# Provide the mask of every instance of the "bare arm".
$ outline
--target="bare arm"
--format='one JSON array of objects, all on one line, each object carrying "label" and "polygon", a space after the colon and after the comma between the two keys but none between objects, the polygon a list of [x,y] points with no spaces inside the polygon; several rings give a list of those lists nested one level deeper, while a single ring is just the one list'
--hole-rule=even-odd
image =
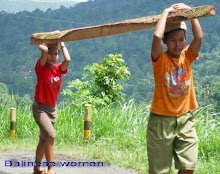
[{"label": "bare arm", "polygon": [[42,44],[40,45],[39,46],[40,51],[41,49],[41,54],[39,64],[40,68],[41,67],[45,65],[47,61],[48,52],[48,48],[46,44]]},{"label": "bare arm", "polygon": [[192,30],[194,37],[190,45],[190,49],[193,53],[193,54],[197,56],[199,53],[200,48],[202,43],[203,33],[202,34],[202,29],[198,20],[199,19],[193,19],[192,21],[191,19]]},{"label": "bare arm", "polygon": [[61,71],[65,71],[67,68],[71,60],[70,54],[69,54],[68,50],[65,45],[64,42],[62,42],[60,43],[64,58],[64,60],[61,65],[60,67]]},{"label": "bare arm", "polygon": [[175,10],[172,6],[164,10],[159,21],[158,22],[155,28],[155,30],[153,36],[152,46],[151,50],[151,54],[153,61],[155,61],[156,62],[161,54],[162,54],[163,50],[162,45],[162,40],[166,26],[167,18],[169,13],[173,11],[175,11]]},{"label": "bare arm", "polygon": [[[203,35],[202,30],[202,29],[198,20],[199,19],[192,19],[191,22],[192,30],[194,38],[193,39],[190,45],[190,49],[193,53],[194,55],[198,55],[202,42]],[[191,8],[191,7],[186,5],[182,3],[177,3],[179,4],[174,4],[173,7],[177,10]]]},{"label": "bare arm", "polygon": [[[46,45],[48,44],[44,43],[40,45],[39,46],[40,51],[41,49],[41,54],[39,63],[40,67],[41,67],[45,65],[47,61],[48,51],[48,46],[57,47],[58,47],[58,44],[54,43],[56,44],[52,44]],[[59,32],[61,31],[58,30],[54,31],[54,33],[61,33]]]}]

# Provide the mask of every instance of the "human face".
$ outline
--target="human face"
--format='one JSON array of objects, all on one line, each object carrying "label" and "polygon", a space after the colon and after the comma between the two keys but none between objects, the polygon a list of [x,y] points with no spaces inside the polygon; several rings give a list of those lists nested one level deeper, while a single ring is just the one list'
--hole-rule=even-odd
[{"label": "human face", "polygon": [[172,31],[168,34],[167,39],[163,42],[167,45],[168,51],[167,51],[169,55],[170,56],[174,58],[179,58],[181,53],[184,48],[186,43],[186,39],[185,32],[184,30],[176,30]]},{"label": "human face", "polygon": [[48,51],[47,63],[49,67],[53,68],[53,65],[56,64],[57,60],[58,62],[59,52],[57,48],[49,48]]}]

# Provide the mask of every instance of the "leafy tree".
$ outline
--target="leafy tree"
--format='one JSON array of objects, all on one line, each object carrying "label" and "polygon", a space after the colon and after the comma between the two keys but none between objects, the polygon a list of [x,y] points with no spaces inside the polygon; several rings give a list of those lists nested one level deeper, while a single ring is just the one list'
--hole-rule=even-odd
[{"label": "leafy tree", "polygon": [[117,82],[120,80],[124,80],[125,76],[128,80],[129,79],[130,73],[127,67],[122,65],[122,62],[124,62],[123,58],[122,60],[122,55],[120,54],[112,55],[114,54],[111,54],[107,55],[108,58],[103,59],[103,64],[100,65],[96,63],[90,66],[86,66],[83,70],[88,70],[91,72],[84,75],[84,79],[86,77],[90,77],[92,85],[91,94],[99,98],[102,98],[108,103],[114,102],[118,100],[118,99],[124,101],[124,94],[120,91],[123,89],[122,85]]}]

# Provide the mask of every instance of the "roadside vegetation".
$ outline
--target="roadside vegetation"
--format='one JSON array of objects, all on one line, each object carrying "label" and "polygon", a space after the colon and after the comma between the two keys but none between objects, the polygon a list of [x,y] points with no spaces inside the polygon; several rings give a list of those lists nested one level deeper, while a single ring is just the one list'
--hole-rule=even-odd
[{"label": "roadside vegetation", "polygon": [[[80,108],[67,104],[61,103],[58,108],[58,114],[56,126],[55,126],[57,135],[56,137],[55,152],[57,153],[70,154],[75,156],[93,159],[122,167],[135,169],[142,173],[146,173],[147,169],[146,135],[146,131],[149,111],[147,108],[146,104],[136,104],[131,99],[129,102],[118,106],[114,104],[99,108],[93,107],[92,110],[92,117],[91,138],[89,142],[84,143],[83,138],[84,111],[83,106]],[[198,109],[194,111],[197,122],[196,127],[199,139],[199,158],[198,167],[196,173],[200,174],[217,173],[220,171],[220,126],[219,113],[215,110],[214,110],[212,105]],[[10,137],[10,119],[9,119],[11,103],[1,103],[0,106],[0,151],[15,150],[23,150],[34,151],[37,144],[37,140],[39,135],[39,130],[32,116],[31,105],[23,105],[21,100],[16,107],[17,109],[17,126],[16,137],[13,141]]]},{"label": "roadside vegetation", "polygon": [[[137,103],[133,100],[123,101],[122,86],[118,84],[118,81],[128,79],[130,73],[126,67],[122,65],[123,60],[121,55],[108,55],[106,59],[103,59],[103,64],[94,64],[85,68],[89,72],[85,74],[83,79],[70,82],[66,88],[61,92],[67,97],[58,106],[57,121],[55,125],[56,133],[55,152],[65,154],[91,159],[126,168],[134,169],[142,173],[146,173],[147,169],[146,133],[150,104],[146,103]],[[31,106],[32,101],[28,96],[20,97],[9,93],[6,85],[0,83],[0,151],[17,150],[35,151],[39,134],[38,127],[33,118]],[[220,114],[215,105],[208,105],[193,111],[197,122],[196,127],[199,139],[199,158],[197,170],[195,173],[200,174],[218,173],[220,170]],[[84,104],[92,103],[92,115],[91,138],[86,144],[83,140],[84,124]],[[10,107],[15,107],[17,111],[16,137],[14,140],[10,138]],[[172,173],[176,173],[173,166]],[[110,91],[114,92],[108,93]]]}]

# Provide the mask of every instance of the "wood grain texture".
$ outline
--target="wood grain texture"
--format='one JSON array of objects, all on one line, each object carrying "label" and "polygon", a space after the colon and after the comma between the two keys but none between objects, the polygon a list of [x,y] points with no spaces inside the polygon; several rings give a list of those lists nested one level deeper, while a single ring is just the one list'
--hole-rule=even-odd
[{"label": "wood grain texture", "polygon": [[[157,23],[161,16],[162,15],[156,15],[152,16],[148,16],[134,19],[131,19],[114,23],[94,26],[85,27],[81,28],[74,28],[62,31],[60,33],[54,32],[35,33],[31,35],[31,45],[35,45],[43,43],[51,43],[68,42],[72,41],[88,39],[101,37],[114,35],[126,33],[136,31],[143,30],[155,27]],[[170,13],[167,20],[167,23],[173,23],[177,22],[190,20],[192,19],[206,17],[210,16],[214,16],[216,12],[214,6],[212,6],[206,5],[208,6],[193,7],[195,8],[185,9],[174,13]]]}]

